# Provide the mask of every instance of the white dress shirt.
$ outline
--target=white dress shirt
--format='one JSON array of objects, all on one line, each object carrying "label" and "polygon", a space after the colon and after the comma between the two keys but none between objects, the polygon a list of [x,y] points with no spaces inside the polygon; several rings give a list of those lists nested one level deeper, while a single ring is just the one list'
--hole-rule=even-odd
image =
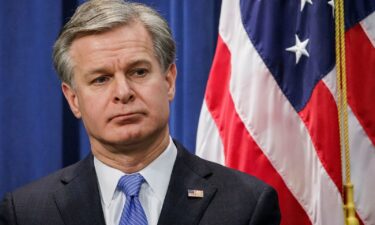
[{"label": "white dress shirt", "polygon": [[[145,181],[142,185],[140,190],[139,197],[141,203],[147,217],[148,225],[157,225],[169,183],[173,167],[177,154],[177,149],[170,137],[169,144],[165,151],[157,158],[146,167],[138,172],[144,177]],[[118,225],[119,223],[126,199],[126,196],[121,191],[117,190],[117,185],[120,178],[126,174],[121,171],[106,165],[94,157],[94,164],[99,184],[99,189],[101,197],[101,202],[105,219],[106,225]]]}]

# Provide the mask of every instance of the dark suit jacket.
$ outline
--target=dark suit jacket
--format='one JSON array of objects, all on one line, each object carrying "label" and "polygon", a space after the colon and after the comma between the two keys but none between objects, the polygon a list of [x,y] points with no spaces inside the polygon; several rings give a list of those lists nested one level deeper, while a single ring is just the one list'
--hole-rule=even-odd
[{"label": "dark suit jacket", "polygon": [[[253,177],[201,159],[189,153],[181,146],[177,144],[178,153],[159,220],[158,225],[260,225],[275,225],[280,223],[280,215],[276,193],[272,188]],[[96,175],[93,162],[93,156],[91,155],[85,159],[73,165],[58,171],[38,181],[32,183],[6,195],[0,206],[0,225],[105,225]],[[190,198],[187,194],[187,189],[204,190],[204,198]]]}]

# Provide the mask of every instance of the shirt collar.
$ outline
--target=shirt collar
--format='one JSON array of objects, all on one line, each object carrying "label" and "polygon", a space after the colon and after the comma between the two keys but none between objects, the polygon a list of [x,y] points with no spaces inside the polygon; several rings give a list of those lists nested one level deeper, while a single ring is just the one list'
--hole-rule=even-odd
[{"label": "shirt collar", "polygon": [[[159,200],[163,202],[167,191],[173,167],[177,154],[177,149],[173,142],[171,136],[168,147],[157,158],[139,172],[144,178],[146,182]],[[125,173],[109,166],[94,157],[94,164],[99,184],[99,188],[102,200],[105,206],[109,206],[116,189],[118,181]]]}]

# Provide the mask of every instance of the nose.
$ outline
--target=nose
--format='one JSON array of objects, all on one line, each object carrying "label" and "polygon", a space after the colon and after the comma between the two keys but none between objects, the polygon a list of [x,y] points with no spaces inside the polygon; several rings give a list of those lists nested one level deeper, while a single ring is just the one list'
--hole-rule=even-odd
[{"label": "nose", "polygon": [[120,103],[125,104],[130,102],[134,100],[135,98],[134,92],[131,85],[127,79],[123,76],[117,76],[114,83],[114,95],[113,99],[115,103]]}]

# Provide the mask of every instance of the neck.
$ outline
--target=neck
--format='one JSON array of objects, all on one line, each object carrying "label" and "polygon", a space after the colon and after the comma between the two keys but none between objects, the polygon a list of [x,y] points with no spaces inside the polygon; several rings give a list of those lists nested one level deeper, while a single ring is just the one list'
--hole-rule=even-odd
[{"label": "neck", "polygon": [[107,165],[128,174],[137,172],[143,169],[158,157],[167,147],[170,141],[169,136],[168,130],[164,135],[158,138],[154,141],[148,141],[151,143],[145,144],[136,144],[130,147],[128,146],[117,146],[103,144],[97,141],[90,140],[92,148],[92,152],[95,157],[102,162]]}]

